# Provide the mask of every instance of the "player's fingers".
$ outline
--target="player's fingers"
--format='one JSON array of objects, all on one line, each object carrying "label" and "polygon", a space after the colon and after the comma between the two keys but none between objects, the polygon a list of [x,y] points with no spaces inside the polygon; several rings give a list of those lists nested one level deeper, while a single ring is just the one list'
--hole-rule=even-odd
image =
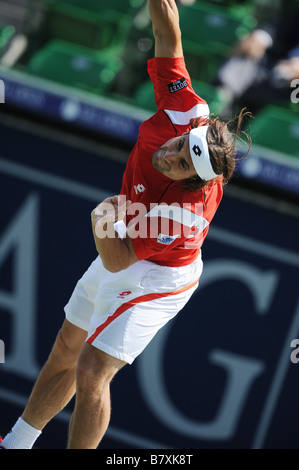
[{"label": "player's fingers", "polygon": [[100,216],[106,215],[105,214],[105,212],[115,212],[115,206],[112,202],[106,201],[102,201],[95,209],[95,215]]},{"label": "player's fingers", "polygon": [[118,204],[119,195],[115,195],[111,197],[110,200],[113,204]]},{"label": "player's fingers", "polygon": [[119,195],[118,198],[118,207],[119,211],[123,211],[127,210],[127,209],[131,203],[131,201],[126,199],[126,196],[124,195]]},{"label": "player's fingers", "polygon": [[94,228],[96,236],[99,238],[105,238],[107,235],[107,224],[110,222],[114,222],[115,220],[115,216],[112,214],[108,214],[106,215],[98,218],[95,224],[95,228]]}]

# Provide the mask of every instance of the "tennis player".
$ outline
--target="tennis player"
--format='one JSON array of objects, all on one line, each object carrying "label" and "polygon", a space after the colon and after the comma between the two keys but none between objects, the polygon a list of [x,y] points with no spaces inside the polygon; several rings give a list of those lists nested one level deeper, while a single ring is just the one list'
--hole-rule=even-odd
[{"label": "tennis player", "polygon": [[198,286],[203,267],[201,249],[211,222],[222,198],[224,184],[232,177],[235,167],[235,146],[244,113],[240,113],[234,135],[230,131],[227,124],[211,117],[207,103],[194,93],[184,61],[179,24],[179,15],[175,0],[149,0],[148,4],[155,40],[155,57],[148,62],[148,72],[153,83],[157,108],[156,114],[142,124],[137,142],[130,155],[124,175],[120,194],[101,202],[92,212],[92,228],[98,256],[78,282],[65,309],[66,317],[47,361],[42,369],[23,413],[1,444],[4,449],[31,449],[46,425],[70,400],[76,392],[75,405],[70,424],[67,448],[72,449],[94,449],[98,447],[108,427],[110,418],[110,382],[117,372],[127,364],[131,364],[144,349],[158,331],[184,307]]}]

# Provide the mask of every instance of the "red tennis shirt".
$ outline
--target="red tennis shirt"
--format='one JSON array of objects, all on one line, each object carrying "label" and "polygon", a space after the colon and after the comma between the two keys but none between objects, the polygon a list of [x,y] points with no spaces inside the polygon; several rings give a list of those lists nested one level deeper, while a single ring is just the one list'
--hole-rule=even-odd
[{"label": "red tennis shirt", "polygon": [[190,119],[209,115],[209,108],[206,102],[196,94],[192,88],[190,77],[186,69],[184,58],[155,58],[148,61],[148,73],[153,82],[157,111],[152,117],[142,123],[137,141],[128,160],[122,183],[121,194],[133,202],[127,211],[126,222],[128,228],[134,221],[135,231],[132,237],[134,248],[139,259],[145,259],[161,265],[176,267],[190,264],[198,257],[203,242],[208,232],[210,222],[214,216],[223,195],[222,181],[218,179],[209,186],[200,191],[188,192],[182,190],[182,181],[174,181],[161,173],[152,166],[152,159],[153,153],[169,140],[190,131]]}]

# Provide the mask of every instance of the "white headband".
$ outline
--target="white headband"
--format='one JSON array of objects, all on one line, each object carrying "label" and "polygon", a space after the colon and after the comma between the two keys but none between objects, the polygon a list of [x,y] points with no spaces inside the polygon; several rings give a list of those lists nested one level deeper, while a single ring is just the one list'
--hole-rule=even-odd
[{"label": "white headband", "polygon": [[202,179],[207,181],[219,176],[214,171],[211,164],[206,135],[209,126],[201,126],[191,130],[189,134],[189,141],[190,151],[192,159],[193,164],[198,175]]}]

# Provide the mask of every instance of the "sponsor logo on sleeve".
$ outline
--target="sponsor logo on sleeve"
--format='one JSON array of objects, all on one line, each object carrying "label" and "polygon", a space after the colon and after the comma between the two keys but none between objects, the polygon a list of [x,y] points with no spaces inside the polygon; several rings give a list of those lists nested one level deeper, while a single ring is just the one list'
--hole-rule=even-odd
[{"label": "sponsor logo on sleeve", "polygon": [[187,87],[188,85],[186,79],[183,77],[178,80],[169,84],[168,85],[168,86],[170,93],[173,93],[181,90]]}]

